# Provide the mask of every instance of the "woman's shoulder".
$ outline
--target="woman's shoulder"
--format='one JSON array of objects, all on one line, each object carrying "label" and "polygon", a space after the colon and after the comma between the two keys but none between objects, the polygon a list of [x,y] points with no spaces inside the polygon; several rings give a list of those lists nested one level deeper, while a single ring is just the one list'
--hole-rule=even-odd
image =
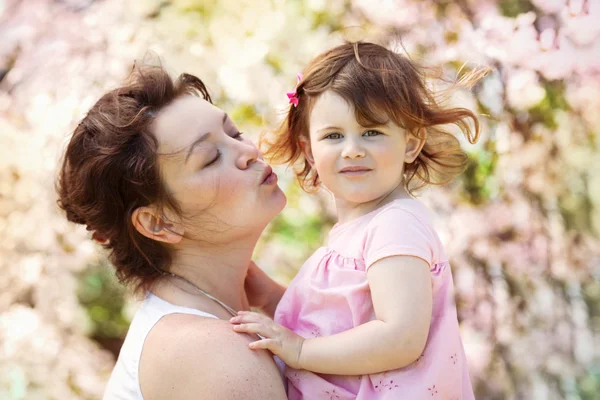
[{"label": "woman's shoulder", "polygon": [[248,348],[248,344],[255,339],[247,335],[234,332],[229,322],[186,314],[171,314],[162,318],[147,336],[142,353],[139,370],[142,392],[146,400],[157,398],[170,398],[185,399],[190,398],[216,399],[220,398],[269,399],[286,399],[282,379],[271,355],[265,351],[254,351]]}]

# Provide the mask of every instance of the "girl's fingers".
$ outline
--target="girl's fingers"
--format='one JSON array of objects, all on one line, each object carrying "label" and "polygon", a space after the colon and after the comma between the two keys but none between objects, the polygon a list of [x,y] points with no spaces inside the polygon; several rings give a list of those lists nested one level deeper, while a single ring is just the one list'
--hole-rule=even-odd
[{"label": "girl's fingers", "polygon": [[275,352],[279,347],[276,340],[272,339],[264,339],[258,341],[252,342],[249,344],[249,348],[254,350],[259,349],[266,349]]},{"label": "girl's fingers", "polygon": [[230,320],[231,323],[260,323],[267,324],[272,321],[268,318],[260,314],[252,312],[241,312],[236,316],[232,317]]},{"label": "girl's fingers", "polygon": [[259,313],[251,311],[238,311],[238,316],[246,316],[250,315],[251,316],[262,317],[263,315]]},{"label": "girl's fingers", "polygon": [[262,324],[258,323],[245,323],[247,324],[234,325],[233,328],[236,332],[240,332],[258,334],[264,337],[269,337],[269,338],[273,336],[273,331],[267,327]]}]

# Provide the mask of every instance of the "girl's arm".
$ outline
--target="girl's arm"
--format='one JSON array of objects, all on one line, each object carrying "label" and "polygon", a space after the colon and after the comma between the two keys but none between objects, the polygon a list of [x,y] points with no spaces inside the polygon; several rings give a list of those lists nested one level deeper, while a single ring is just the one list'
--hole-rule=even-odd
[{"label": "girl's arm", "polygon": [[321,373],[343,375],[366,375],[396,369],[409,365],[419,357],[426,344],[432,313],[432,295],[431,278],[428,263],[419,258],[408,256],[392,256],[375,262],[367,272],[376,319],[344,332],[326,337],[304,339],[285,328],[258,314],[252,313],[243,313],[231,319],[236,331],[261,334],[265,339],[249,344],[252,349],[269,349],[291,367]]}]

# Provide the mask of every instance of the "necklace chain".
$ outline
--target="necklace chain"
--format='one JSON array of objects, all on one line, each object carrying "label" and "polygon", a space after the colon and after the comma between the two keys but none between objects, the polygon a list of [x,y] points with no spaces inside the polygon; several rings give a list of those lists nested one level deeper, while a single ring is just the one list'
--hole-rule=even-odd
[{"label": "necklace chain", "polygon": [[197,286],[188,280],[181,276],[177,275],[173,273],[168,273],[169,275],[173,277],[181,280],[187,283],[193,287],[202,294],[218,304],[228,311],[232,316],[237,316],[237,312],[232,308],[218,299],[201,289]]}]

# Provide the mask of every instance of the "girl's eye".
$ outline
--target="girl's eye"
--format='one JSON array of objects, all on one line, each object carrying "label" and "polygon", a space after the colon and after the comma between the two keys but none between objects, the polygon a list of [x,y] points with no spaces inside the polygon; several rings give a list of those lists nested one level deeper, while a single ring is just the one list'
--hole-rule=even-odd
[{"label": "girl's eye", "polygon": [[325,139],[338,139],[342,138],[342,135],[339,133],[331,133],[326,136],[325,135]]},{"label": "girl's eye", "polygon": [[376,130],[368,130],[362,135],[367,137],[371,136],[375,136],[382,135],[382,133]]},{"label": "girl's eye", "polygon": [[217,153],[216,157],[206,164],[205,164],[203,168],[210,166],[215,163],[219,160],[221,155],[220,151],[217,151]]}]

